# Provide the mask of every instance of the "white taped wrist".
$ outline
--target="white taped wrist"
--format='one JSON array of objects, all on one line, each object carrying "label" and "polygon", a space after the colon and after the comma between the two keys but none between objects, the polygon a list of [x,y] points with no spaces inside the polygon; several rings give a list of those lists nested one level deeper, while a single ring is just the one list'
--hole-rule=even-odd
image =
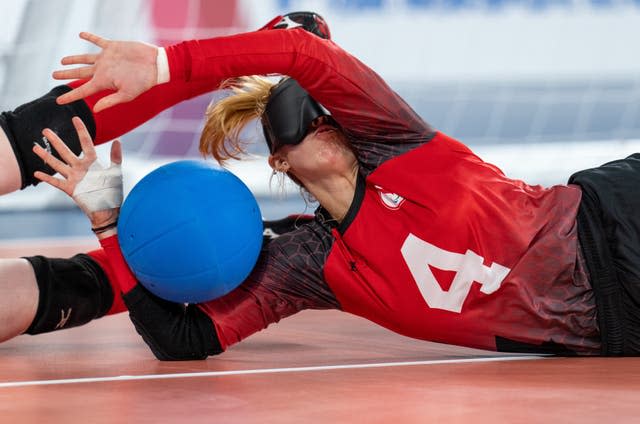
[{"label": "white taped wrist", "polygon": [[108,168],[103,168],[97,161],[92,164],[84,178],[79,182],[74,191],[72,196],[77,205],[87,214],[93,212],[118,208],[121,206],[123,199],[123,182],[121,166],[113,164]]},{"label": "white taped wrist", "polygon": [[156,64],[157,68],[157,79],[156,84],[162,84],[170,81],[170,72],[167,54],[165,49],[160,46],[157,50]]}]

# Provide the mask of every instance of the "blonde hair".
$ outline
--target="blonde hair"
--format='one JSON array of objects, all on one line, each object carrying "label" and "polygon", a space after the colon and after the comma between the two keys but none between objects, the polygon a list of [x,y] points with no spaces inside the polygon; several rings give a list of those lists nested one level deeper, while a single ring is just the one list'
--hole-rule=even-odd
[{"label": "blonde hair", "polygon": [[[205,125],[200,137],[199,151],[204,155],[212,155],[220,164],[229,159],[239,159],[241,155],[245,153],[240,137],[240,133],[244,126],[253,119],[261,117],[266,107],[272,87],[277,83],[262,76],[246,76],[237,78],[228,79],[221,84],[220,89],[230,89],[232,94],[215,103],[210,104],[206,112]],[[281,174],[287,176],[300,187],[301,193],[307,207],[316,201],[303,185],[291,172]],[[278,185],[284,195],[284,178],[279,178]]]},{"label": "blonde hair", "polygon": [[199,150],[204,155],[212,155],[220,164],[229,158],[237,159],[245,152],[240,139],[240,133],[243,127],[253,119],[261,117],[265,109],[272,88],[275,83],[266,78],[258,76],[245,76],[227,80],[222,83],[221,88],[231,89],[232,94],[216,103],[212,103],[207,109],[205,125],[200,138]]}]

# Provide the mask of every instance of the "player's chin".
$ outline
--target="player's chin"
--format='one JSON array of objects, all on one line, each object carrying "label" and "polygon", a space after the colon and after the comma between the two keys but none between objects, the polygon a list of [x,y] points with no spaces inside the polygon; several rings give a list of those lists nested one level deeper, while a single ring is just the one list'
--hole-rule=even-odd
[{"label": "player's chin", "polygon": [[347,137],[339,130],[334,128],[334,129],[327,131],[322,134],[326,137],[328,144],[329,144],[342,151],[346,150],[350,150],[350,146]]}]

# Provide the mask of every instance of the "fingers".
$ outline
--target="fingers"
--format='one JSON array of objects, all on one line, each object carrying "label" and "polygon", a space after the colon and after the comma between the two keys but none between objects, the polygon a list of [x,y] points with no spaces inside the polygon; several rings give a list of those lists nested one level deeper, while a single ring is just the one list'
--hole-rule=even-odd
[{"label": "fingers", "polygon": [[100,90],[94,87],[93,80],[88,82],[56,98],[56,102],[61,105],[67,104],[82,99],[91,95]]},{"label": "fingers", "polygon": [[116,105],[122,103],[126,102],[131,100],[130,96],[126,95],[121,92],[116,92],[100,99],[94,106],[93,111],[96,113]]},{"label": "fingers", "polygon": [[52,186],[65,192],[67,192],[66,187],[65,180],[59,179],[52,176],[41,171],[35,171],[34,176],[38,179]]},{"label": "fingers", "polygon": [[73,153],[59,136],[50,129],[43,130],[43,134],[62,158],[62,161],[51,154],[51,153],[38,144],[34,144],[33,152],[55,171],[62,175],[65,179],[59,179],[40,171],[35,171],[34,176],[38,179],[51,185],[71,195],[78,181],[84,176],[91,165],[97,158],[96,152],[90,135],[86,127],[80,118],[74,117],[72,121],[78,135],[84,156],[80,158]]},{"label": "fingers", "polygon": [[104,48],[109,41],[109,39],[104,38],[92,33],[88,32],[81,32],[79,35],[80,38],[90,42],[101,48]]},{"label": "fingers", "polygon": [[122,163],[122,149],[121,144],[119,140],[114,140],[111,147],[110,155],[111,163],[114,164],[121,165]]},{"label": "fingers", "polygon": [[47,164],[53,169],[68,179],[71,169],[78,166],[82,161],[93,163],[97,157],[91,137],[86,127],[80,118],[74,117],[72,121],[78,135],[84,156],[82,160],[74,154],[59,136],[54,132],[48,128],[43,130],[43,134],[63,160],[61,161],[39,145],[35,144],[33,150]]},{"label": "fingers", "polygon": [[81,54],[79,55],[75,55],[63,57],[61,60],[61,65],[87,64],[93,64],[96,62],[98,55],[96,54]]},{"label": "fingers", "polygon": [[33,151],[36,155],[40,157],[44,162],[57,172],[64,176],[66,179],[70,174],[70,167],[65,163],[61,161],[55,157],[41,146],[37,144],[34,144]]},{"label": "fingers", "polygon": [[[95,70],[94,65],[99,54],[81,54],[64,57],[61,61],[62,65],[68,65],[79,64],[90,65],[67,70],[60,70],[53,72],[53,78],[58,80],[75,79],[86,79],[93,78]],[[56,99],[57,103],[61,105],[71,103],[86,97],[97,92],[101,89],[95,85],[95,81],[91,79],[92,80],[83,85],[60,96]],[[107,46],[110,40],[88,32],[81,32],[79,35],[81,39],[88,41],[103,49]]]},{"label": "fingers", "polygon": [[52,75],[53,78],[58,80],[77,79],[88,79],[94,76],[95,69],[92,65],[73,69],[58,70],[53,72]]},{"label": "fingers", "polygon": [[[77,117],[73,117],[72,122],[75,128],[79,138],[82,151],[86,160],[90,162],[95,161],[97,157],[93,141],[84,123],[81,119]],[[63,157],[67,163],[71,163],[67,159]],[[77,159],[77,158],[74,154],[74,158]],[[70,152],[72,155],[74,153]]]},{"label": "fingers", "polygon": [[42,134],[47,138],[55,150],[59,155],[64,162],[65,163],[72,166],[78,162],[78,157],[72,152],[61,138],[54,132],[47,128],[44,129]]}]

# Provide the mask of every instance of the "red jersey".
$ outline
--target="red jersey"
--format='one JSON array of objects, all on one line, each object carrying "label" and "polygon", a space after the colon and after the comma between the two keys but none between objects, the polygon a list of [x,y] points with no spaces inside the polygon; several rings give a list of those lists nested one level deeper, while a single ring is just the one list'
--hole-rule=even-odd
[{"label": "red jersey", "polygon": [[[599,339],[594,298],[580,258],[575,222],[581,192],[575,187],[559,186],[548,189],[509,179],[495,167],[485,163],[463,145],[433,130],[372,70],[328,40],[295,29],[266,31],[183,43],[167,48],[172,82],[157,87],[132,102],[96,115],[97,141],[112,137],[137,125],[173,103],[215,88],[225,78],[244,75],[277,73],[292,76],[329,111],[345,131],[356,152],[361,171],[354,201],[344,221],[339,226],[319,207],[316,220],[269,243],[245,283],[225,297],[200,305],[213,321],[223,348],[303,308],[338,308],[356,314],[410,337],[495,350],[541,351],[550,346],[550,351],[569,350],[580,353],[599,353]],[[126,122],[117,119],[126,115]]]},{"label": "red jersey", "polygon": [[[406,336],[485,349],[496,349],[496,338],[532,345],[556,343],[575,351],[585,352],[598,347],[597,334],[594,330],[593,300],[583,273],[576,269],[577,250],[575,217],[581,192],[575,187],[557,186],[547,189],[506,178],[499,169],[482,161],[462,144],[442,134],[437,134],[431,141],[381,165],[359,185],[357,198],[348,214],[350,221],[334,230],[336,241],[324,267],[325,278],[344,310],[364,317]],[[589,313],[572,315],[570,311],[577,306]],[[574,336],[585,328],[590,340]]]}]

